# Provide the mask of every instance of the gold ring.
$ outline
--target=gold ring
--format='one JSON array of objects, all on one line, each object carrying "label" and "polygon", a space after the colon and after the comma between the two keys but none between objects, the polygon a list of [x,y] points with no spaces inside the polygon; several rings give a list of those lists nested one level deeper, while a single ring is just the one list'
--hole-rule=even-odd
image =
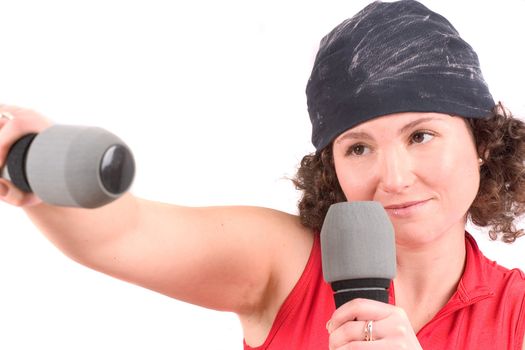
[{"label": "gold ring", "polygon": [[370,320],[366,322],[365,327],[365,335],[364,340],[367,341],[373,341],[373,322],[374,321]]}]

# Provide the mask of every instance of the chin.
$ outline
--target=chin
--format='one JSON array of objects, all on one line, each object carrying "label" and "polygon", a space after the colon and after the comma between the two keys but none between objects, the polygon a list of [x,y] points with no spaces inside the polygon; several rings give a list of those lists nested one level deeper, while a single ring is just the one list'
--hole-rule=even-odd
[{"label": "chin", "polygon": [[396,244],[407,246],[416,246],[428,244],[440,238],[443,235],[437,232],[443,231],[438,229],[432,225],[428,225],[428,220],[423,221],[413,222],[408,223],[398,224],[394,223],[395,236],[396,240]]},{"label": "chin", "polygon": [[436,226],[436,222],[440,221],[436,217],[433,221],[423,220],[406,223],[397,223],[393,221],[397,245],[408,246],[420,246],[434,243],[443,238],[447,237],[451,234],[460,234],[463,238],[465,230],[465,221],[458,222],[448,225],[441,224],[443,225]]}]

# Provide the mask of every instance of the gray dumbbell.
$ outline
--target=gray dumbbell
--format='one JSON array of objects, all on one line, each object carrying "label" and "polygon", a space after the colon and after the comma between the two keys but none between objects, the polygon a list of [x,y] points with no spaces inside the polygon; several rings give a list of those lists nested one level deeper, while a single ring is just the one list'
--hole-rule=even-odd
[{"label": "gray dumbbell", "polygon": [[132,183],[135,171],[135,165],[133,156],[127,145],[118,137],[103,129],[94,127],[59,125],[54,125],[37,134],[29,134],[18,140],[11,148],[7,157],[6,164],[1,172],[1,176],[12,181],[15,186],[26,192],[32,192],[45,202],[53,205],[88,208],[94,208],[102,206],[111,202],[128,190]]}]

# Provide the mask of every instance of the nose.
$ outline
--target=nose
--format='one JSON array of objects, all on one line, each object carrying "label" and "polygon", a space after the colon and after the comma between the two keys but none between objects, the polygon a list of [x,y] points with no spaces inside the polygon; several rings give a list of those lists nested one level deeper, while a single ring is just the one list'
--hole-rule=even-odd
[{"label": "nose", "polygon": [[379,159],[380,164],[379,165],[379,189],[386,193],[400,193],[410,187],[414,182],[416,177],[413,170],[413,162],[408,153],[404,150],[394,150],[383,154]]}]

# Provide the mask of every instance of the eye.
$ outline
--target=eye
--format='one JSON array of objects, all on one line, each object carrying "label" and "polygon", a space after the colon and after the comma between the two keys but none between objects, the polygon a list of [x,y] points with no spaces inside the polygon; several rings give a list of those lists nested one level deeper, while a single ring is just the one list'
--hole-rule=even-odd
[{"label": "eye", "polygon": [[411,135],[410,140],[411,143],[415,143],[422,144],[426,143],[432,139],[436,136],[432,133],[427,131],[417,131]]},{"label": "eye", "polygon": [[369,148],[366,146],[362,144],[357,144],[350,146],[346,153],[347,156],[361,156],[366,154],[370,152]]}]

